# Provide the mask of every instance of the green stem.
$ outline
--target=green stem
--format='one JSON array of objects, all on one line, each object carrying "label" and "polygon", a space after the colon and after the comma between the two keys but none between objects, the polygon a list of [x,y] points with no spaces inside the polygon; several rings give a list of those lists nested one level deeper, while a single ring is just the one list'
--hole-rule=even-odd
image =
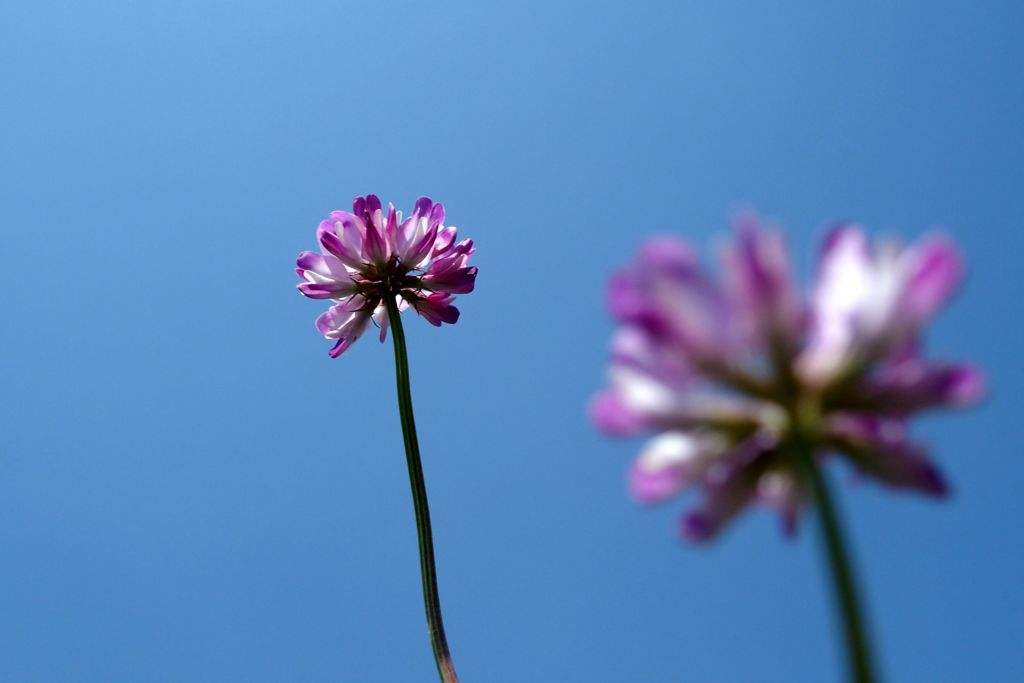
[{"label": "green stem", "polygon": [[408,363],[404,333],[400,316],[394,296],[384,296],[387,308],[394,346],[398,400],[417,527],[422,581],[428,632],[440,678],[443,683],[458,683],[458,678],[454,668],[445,635],[438,591],[428,502],[415,425],[410,387]]},{"label": "green stem", "polygon": [[857,683],[871,683],[876,680],[866,631],[848,554],[845,547],[840,521],[837,515],[827,482],[815,461],[813,447],[810,440],[801,439],[798,445],[798,456],[806,478],[810,484],[820,520],[819,527],[831,570],[836,599],[842,615],[850,674],[850,681]]}]

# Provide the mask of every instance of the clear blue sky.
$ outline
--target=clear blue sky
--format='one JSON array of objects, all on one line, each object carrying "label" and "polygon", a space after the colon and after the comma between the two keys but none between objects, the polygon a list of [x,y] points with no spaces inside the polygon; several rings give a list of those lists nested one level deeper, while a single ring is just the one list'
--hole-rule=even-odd
[{"label": "clear blue sky", "polygon": [[891,681],[1023,681],[1022,431],[1021,194],[1024,169],[1023,6],[1018,2],[793,3],[456,3],[14,2],[0,8],[0,301],[0,681],[23,682],[432,681],[433,667],[423,622],[414,529],[394,394],[391,350],[367,337],[337,361],[311,324],[323,306],[296,294],[293,261],[326,213],[369,191],[407,207],[421,193],[447,203],[449,220],[478,243],[479,288],[461,300],[462,321],[441,331],[408,317],[414,392],[434,516],[442,594],[453,651],[465,682],[837,681],[841,659],[812,527],[787,543],[768,512],[748,514],[711,548],[690,548],[673,536],[680,503],[640,510],[626,498],[623,473],[640,442],[609,442],[592,432],[583,405],[602,384],[609,324],[602,304],[603,280],[651,232],[676,231],[705,246],[724,233],[731,210],[748,205],[787,224],[805,272],[824,224],[842,217],[910,237],[941,224],[962,244],[971,270],[967,288],[931,329],[930,347],[938,357],[973,359],[987,370],[993,389],[983,408],[918,423],[956,489],[944,505],[849,485],[842,496],[884,665]]}]

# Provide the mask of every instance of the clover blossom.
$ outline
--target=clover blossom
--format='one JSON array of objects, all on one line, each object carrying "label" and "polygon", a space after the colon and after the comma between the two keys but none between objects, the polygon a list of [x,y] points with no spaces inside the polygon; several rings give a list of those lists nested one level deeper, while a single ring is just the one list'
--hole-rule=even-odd
[{"label": "clover blossom", "polygon": [[722,252],[722,279],[710,279],[687,244],[670,237],[652,239],[641,248],[634,262],[611,278],[608,295],[610,309],[621,325],[613,337],[608,388],[593,399],[590,412],[598,427],[615,436],[656,432],[630,468],[629,485],[633,498],[646,504],[666,500],[687,489],[699,489],[702,500],[681,518],[681,533],[692,540],[709,540],[753,500],[777,509],[788,532],[795,530],[800,510],[813,495],[795,454],[805,448],[818,465],[835,455],[848,461],[861,474],[889,486],[940,498],[949,487],[922,445],[908,438],[907,424],[911,415],[928,408],[963,406],[977,401],[983,392],[983,376],[971,366],[925,360],[919,342],[923,326],[953,292],[962,275],[961,259],[953,245],[942,236],[929,236],[909,247],[887,242],[873,246],[859,227],[845,224],[832,230],[825,241],[809,297],[800,296],[781,235],[748,217],[738,222],[735,238]]},{"label": "clover blossom", "polygon": [[416,200],[412,214],[406,219],[389,203],[386,215],[378,196],[368,195],[354,199],[352,212],[334,211],[320,225],[317,233],[322,253],[303,252],[298,256],[296,273],[305,280],[296,287],[305,296],[316,299],[330,299],[338,302],[317,318],[316,327],[325,337],[337,341],[329,353],[334,358],[346,351],[365,331],[372,320],[380,329],[380,342],[385,340],[389,322],[385,297],[395,297],[400,311],[411,307],[434,326],[458,321],[459,311],[452,303],[456,295],[473,291],[477,268],[466,264],[474,251],[472,240],[457,241],[457,228],[443,225],[445,214],[443,205],[423,196]]},{"label": "clover blossom", "polygon": [[456,241],[456,227],[444,225],[444,206],[424,196],[416,200],[412,214],[406,220],[390,203],[386,215],[377,195],[355,198],[352,212],[335,211],[318,226],[321,253],[302,252],[297,259],[297,272],[304,281],[297,287],[306,297],[337,301],[317,319],[316,326],[326,337],[337,341],[329,353],[334,358],[348,349],[365,331],[372,320],[380,329],[380,341],[384,343],[389,327],[392,331],[398,406],[415,516],[427,631],[441,683],[459,683],[443,624],[426,484],[415,424],[408,357],[401,312],[409,306],[435,326],[456,323],[460,312],[452,304],[455,295],[473,291],[478,268],[466,265],[474,250],[472,240]]}]

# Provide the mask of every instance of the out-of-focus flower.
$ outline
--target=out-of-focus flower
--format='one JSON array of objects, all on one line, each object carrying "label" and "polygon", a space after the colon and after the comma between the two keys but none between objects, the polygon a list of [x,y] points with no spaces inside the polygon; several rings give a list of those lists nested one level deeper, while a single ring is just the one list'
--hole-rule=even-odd
[{"label": "out-of-focus flower", "polygon": [[934,235],[908,247],[887,242],[873,247],[860,227],[838,226],[827,236],[809,298],[802,298],[794,280],[781,234],[748,217],[738,222],[735,239],[723,251],[721,282],[707,276],[689,246],[674,238],[657,238],[644,245],[633,263],[611,278],[608,304],[621,326],[613,337],[608,388],[593,399],[590,413],[600,429],[617,436],[656,432],[633,464],[628,481],[633,497],[642,502],[659,502],[690,488],[700,489],[703,499],[681,519],[681,533],[694,540],[710,539],[752,500],[777,508],[787,531],[794,531],[801,508],[809,495],[795,459],[795,440],[812,441],[818,464],[834,454],[845,458],[862,474],[890,486],[942,497],[948,485],[923,448],[906,435],[907,418],[926,408],[961,406],[976,402],[985,390],[982,375],[969,365],[929,362],[922,357],[918,343],[923,325],[951,295],[963,274],[959,254],[948,240]]},{"label": "out-of-focus flower", "polygon": [[388,320],[384,297],[395,297],[400,311],[411,307],[433,325],[454,324],[460,315],[453,303],[454,295],[472,292],[478,268],[466,264],[475,250],[472,240],[457,241],[457,228],[443,225],[445,214],[443,205],[423,196],[416,200],[412,214],[406,220],[390,203],[385,214],[378,196],[368,195],[354,199],[352,212],[334,211],[319,225],[318,234],[321,253],[303,252],[298,256],[296,273],[305,280],[297,286],[300,292],[309,298],[333,300],[337,302],[316,319],[316,327],[325,337],[337,341],[329,353],[334,358],[346,351],[365,331],[372,320],[380,329],[380,342],[386,339]]}]

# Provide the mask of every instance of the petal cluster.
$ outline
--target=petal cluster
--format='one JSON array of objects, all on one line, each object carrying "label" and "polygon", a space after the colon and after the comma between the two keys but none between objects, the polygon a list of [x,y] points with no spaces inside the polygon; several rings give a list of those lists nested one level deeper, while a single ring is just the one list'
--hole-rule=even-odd
[{"label": "petal cluster", "polygon": [[908,419],[923,409],[969,405],[981,398],[985,383],[979,371],[968,365],[925,360],[919,347],[923,325],[951,297],[964,272],[957,249],[944,237],[930,236],[909,247],[891,243],[873,244],[858,226],[844,225],[834,228],[825,240],[809,295],[804,296],[795,282],[782,234],[747,216],[737,222],[734,238],[721,252],[721,278],[709,275],[685,241],[664,237],[651,240],[640,249],[634,261],[610,279],[608,305],[620,325],[613,337],[608,387],[592,399],[591,414],[598,427],[614,436],[655,433],[630,468],[629,485],[633,498],[644,503],[660,502],[691,488],[700,492],[700,500],[681,520],[681,533],[694,540],[710,539],[752,501],[776,508],[787,531],[794,530],[807,495],[791,446],[797,428],[805,440],[807,406],[813,411],[813,441],[819,462],[836,455],[849,461],[861,474],[889,486],[942,497],[948,486],[922,446],[908,438]]},{"label": "petal cluster", "polygon": [[424,196],[416,200],[413,211],[406,218],[389,203],[386,213],[378,196],[368,195],[354,199],[352,212],[334,211],[320,223],[317,234],[321,252],[303,252],[298,256],[296,273],[304,280],[297,286],[300,292],[310,298],[331,300],[336,302],[316,320],[317,330],[336,343],[329,353],[334,358],[348,349],[366,330],[372,321],[380,328],[380,341],[385,341],[388,323],[385,297],[394,297],[400,311],[410,307],[433,325],[454,324],[460,315],[453,303],[455,295],[472,292],[478,268],[467,264],[474,251],[473,240],[458,240],[455,226],[444,226],[445,207]]}]

